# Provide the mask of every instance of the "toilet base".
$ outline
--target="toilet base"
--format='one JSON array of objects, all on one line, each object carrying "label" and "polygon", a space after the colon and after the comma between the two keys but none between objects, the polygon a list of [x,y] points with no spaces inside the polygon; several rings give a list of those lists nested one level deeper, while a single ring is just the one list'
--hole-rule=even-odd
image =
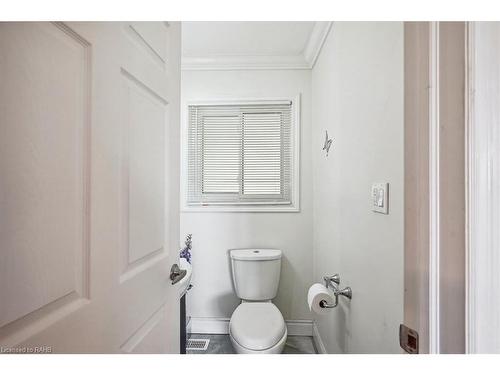
[{"label": "toilet base", "polygon": [[287,335],[287,330],[285,327],[285,332],[283,336],[277,344],[270,348],[263,350],[252,350],[244,347],[234,340],[231,334],[229,334],[231,342],[237,354],[281,354],[283,351],[286,343]]}]

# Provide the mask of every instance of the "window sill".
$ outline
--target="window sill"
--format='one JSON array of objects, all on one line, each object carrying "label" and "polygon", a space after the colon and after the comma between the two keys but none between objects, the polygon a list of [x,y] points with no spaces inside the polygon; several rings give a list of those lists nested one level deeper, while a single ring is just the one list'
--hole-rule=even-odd
[{"label": "window sill", "polygon": [[238,206],[230,205],[224,206],[210,205],[205,206],[185,206],[181,208],[181,212],[185,213],[194,212],[198,213],[203,212],[209,213],[226,212],[236,212],[259,213],[264,213],[268,212],[273,213],[295,213],[300,212],[300,207],[292,206],[269,205],[257,206],[252,206],[244,205]]}]

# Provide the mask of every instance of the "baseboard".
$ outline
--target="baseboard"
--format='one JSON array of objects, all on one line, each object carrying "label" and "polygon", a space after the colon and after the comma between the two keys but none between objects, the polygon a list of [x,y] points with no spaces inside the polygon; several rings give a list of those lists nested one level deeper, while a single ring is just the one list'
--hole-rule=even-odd
[{"label": "baseboard", "polygon": [[312,322],[313,335],[312,333],[314,343],[319,354],[327,354],[327,352],[318,329],[316,322]]},{"label": "baseboard", "polygon": [[191,332],[194,334],[229,334],[229,318],[205,318],[191,317]]},{"label": "baseboard", "polygon": [[310,320],[286,320],[288,335],[293,336],[312,336],[313,334],[313,322]]},{"label": "baseboard", "polygon": [[[191,317],[191,333],[200,334],[229,334],[229,318],[203,318]],[[288,335],[293,336],[313,336],[313,322],[309,320],[286,320]]]}]

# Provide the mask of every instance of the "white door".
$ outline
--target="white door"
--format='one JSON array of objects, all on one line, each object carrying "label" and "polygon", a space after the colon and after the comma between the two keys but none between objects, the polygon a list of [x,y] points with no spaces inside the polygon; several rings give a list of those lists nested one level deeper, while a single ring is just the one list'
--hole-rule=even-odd
[{"label": "white door", "polygon": [[113,353],[175,353],[179,351],[178,294],[169,279],[170,266],[178,260],[178,154],[180,55],[180,23],[87,23],[0,23],[0,346],[4,352],[10,348],[26,351]]}]

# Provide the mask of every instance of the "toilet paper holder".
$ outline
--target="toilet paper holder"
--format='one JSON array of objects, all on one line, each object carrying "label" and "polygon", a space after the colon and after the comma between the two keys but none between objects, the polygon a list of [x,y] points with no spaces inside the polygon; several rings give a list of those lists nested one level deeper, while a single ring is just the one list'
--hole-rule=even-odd
[{"label": "toilet paper holder", "polygon": [[340,282],[340,278],[339,274],[335,274],[332,276],[324,276],[323,279],[326,287],[332,290],[334,294],[335,298],[335,302],[332,304],[330,304],[323,300],[319,302],[322,308],[335,308],[338,304],[338,300],[339,294],[349,299],[352,299],[352,290],[349,286],[342,289],[339,288]]}]

